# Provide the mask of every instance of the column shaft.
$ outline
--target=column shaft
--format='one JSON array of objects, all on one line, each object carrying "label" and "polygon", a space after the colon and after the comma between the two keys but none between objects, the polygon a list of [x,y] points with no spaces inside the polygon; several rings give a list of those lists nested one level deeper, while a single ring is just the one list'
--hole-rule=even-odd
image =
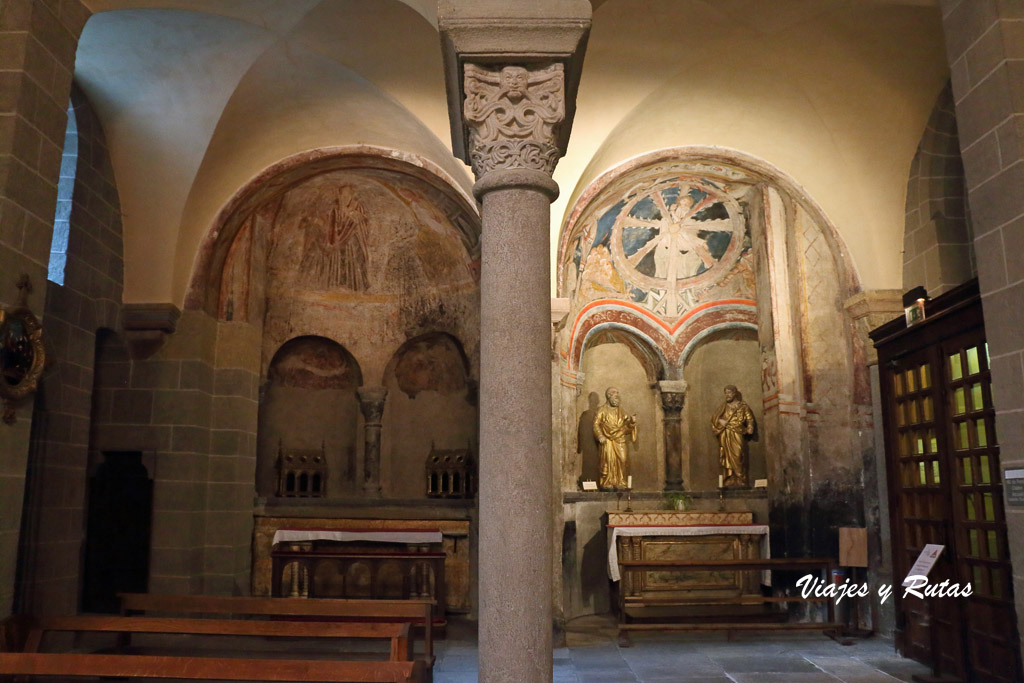
[{"label": "column shaft", "polygon": [[365,493],[372,496],[377,496],[381,494],[380,474],[381,438],[382,418],[387,392],[386,387],[360,387],[357,392],[360,400],[360,409],[365,420],[364,435],[364,448],[363,467],[364,477],[363,488]]},{"label": "column shaft", "polygon": [[475,189],[482,198],[483,237],[481,291],[481,322],[479,602],[480,681],[491,683],[540,683],[552,680],[552,578],[551,439],[549,247],[549,204],[557,188],[545,173],[529,170],[498,170],[487,173]]}]

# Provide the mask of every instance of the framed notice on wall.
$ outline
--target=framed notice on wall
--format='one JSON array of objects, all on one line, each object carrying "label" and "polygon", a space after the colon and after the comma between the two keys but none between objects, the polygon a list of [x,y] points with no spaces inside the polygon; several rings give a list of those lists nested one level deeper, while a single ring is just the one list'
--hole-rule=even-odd
[{"label": "framed notice on wall", "polygon": [[1024,506],[1024,469],[1008,469],[1004,471],[1004,493],[1007,506]]}]

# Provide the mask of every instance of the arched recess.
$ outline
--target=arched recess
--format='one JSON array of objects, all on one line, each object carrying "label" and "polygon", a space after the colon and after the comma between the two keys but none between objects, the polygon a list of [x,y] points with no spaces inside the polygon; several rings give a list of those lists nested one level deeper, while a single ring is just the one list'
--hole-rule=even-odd
[{"label": "arched recess", "polygon": [[[699,338],[686,356],[682,375],[688,386],[683,428],[684,440],[689,446],[689,458],[683,465],[683,480],[696,490],[713,490],[716,486],[719,473],[718,442],[711,429],[711,418],[723,401],[723,390],[726,385],[736,386],[742,398],[750,407],[759,428],[763,423],[763,403],[758,334],[756,326],[715,326]],[[763,440],[757,433],[748,443],[751,481],[767,477]]]},{"label": "arched recess", "polygon": [[[759,520],[773,525],[773,555],[834,552],[834,527],[861,523],[862,511],[848,502],[862,499],[863,433],[870,433],[870,399],[865,367],[856,362],[863,352],[844,302],[858,290],[858,278],[835,226],[796,180],[764,161],[738,151],[710,146],[661,149],[635,158],[605,173],[582,192],[558,240],[558,294],[569,299],[569,323],[559,330],[556,344],[562,359],[562,385],[580,388],[575,362],[590,327],[614,310],[634,310],[633,320],[617,320],[653,340],[669,364],[667,379],[692,378],[683,409],[683,462],[709,462],[682,483],[686,489],[717,490],[717,445],[701,442],[725,384],[738,384],[748,403],[759,402],[759,441],[764,469],[750,472],[754,478],[768,478],[768,490],[749,498]],[[809,522],[812,509],[831,518],[833,529],[815,530]],[[575,457],[567,446],[576,440],[563,438],[563,463]],[[722,368],[743,378],[719,377]],[[660,387],[671,393],[680,387],[670,383]],[[562,391],[565,406],[575,399]],[[723,351],[731,345],[738,357]],[[586,384],[593,368],[583,373]]]},{"label": "arched recess", "polygon": [[323,450],[327,464],[326,497],[339,497],[356,491],[359,406],[356,390],[363,382],[360,365],[345,348],[332,340],[317,336],[302,336],[291,339],[278,349],[269,364],[259,413],[256,480],[257,493],[262,496],[277,496],[278,457],[280,449]]},{"label": "arched recess", "polygon": [[388,392],[383,416],[382,445],[382,480],[386,494],[400,498],[421,498],[426,496],[425,471],[426,458],[432,449],[469,449],[476,457],[478,440],[477,382],[474,378],[462,342],[451,333],[433,331],[409,339],[397,349],[386,366],[383,383]]},{"label": "arched recess", "polygon": [[201,309],[223,321],[246,322],[261,330],[264,368],[269,362],[269,355],[299,331],[334,339],[359,359],[365,378],[382,377],[393,350],[412,337],[443,328],[461,340],[472,367],[479,366],[479,221],[475,207],[440,170],[423,159],[393,150],[359,146],[309,152],[276,163],[237,192],[208,233],[194,273],[186,307]]},{"label": "arched recess", "polygon": [[588,334],[581,356],[580,369],[582,380],[576,404],[576,441],[579,460],[577,476],[585,480],[599,480],[599,459],[598,444],[592,427],[597,408],[605,402],[607,389],[613,387],[619,390],[622,409],[637,417],[637,441],[629,446],[628,473],[632,475],[634,488],[638,490],[660,490],[664,484],[663,447],[657,399],[651,387],[666,376],[665,358],[650,339],[625,325],[606,324]]}]

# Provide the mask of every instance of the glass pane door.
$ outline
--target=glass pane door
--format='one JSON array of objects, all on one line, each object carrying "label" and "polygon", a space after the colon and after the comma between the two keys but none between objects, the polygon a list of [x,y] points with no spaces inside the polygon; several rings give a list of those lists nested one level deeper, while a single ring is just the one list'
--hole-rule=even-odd
[{"label": "glass pane door", "polygon": [[955,485],[952,491],[956,536],[958,581],[971,583],[973,594],[966,602],[965,641],[975,681],[1013,681],[1020,668],[1016,620],[1011,591],[1011,578],[994,412],[991,398],[988,345],[979,331],[954,338],[943,345],[944,372],[947,385],[947,431],[953,446],[951,457],[955,472]]}]

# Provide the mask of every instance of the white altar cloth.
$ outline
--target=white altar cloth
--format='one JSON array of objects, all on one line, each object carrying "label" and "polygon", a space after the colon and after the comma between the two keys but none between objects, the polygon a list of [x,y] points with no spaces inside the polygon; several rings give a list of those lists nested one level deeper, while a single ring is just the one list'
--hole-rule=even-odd
[{"label": "white altar cloth", "polygon": [[274,533],[273,544],[284,542],[324,541],[338,541],[347,542],[358,541],[420,544],[441,543],[443,539],[442,532],[438,530],[337,530],[315,529],[279,529]]},{"label": "white altar cloth", "polygon": [[[770,558],[769,535],[769,527],[765,525],[750,525],[673,526],[613,526],[609,541],[608,564],[608,574],[612,581],[619,581],[621,577],[618,560],[616,539],[620,536],[694,536],[732,534],[757,534],[762,536],[761,543],[762,558]],[[766,571],[763,575],[763,582],[770,586],[770,574]]]}]

